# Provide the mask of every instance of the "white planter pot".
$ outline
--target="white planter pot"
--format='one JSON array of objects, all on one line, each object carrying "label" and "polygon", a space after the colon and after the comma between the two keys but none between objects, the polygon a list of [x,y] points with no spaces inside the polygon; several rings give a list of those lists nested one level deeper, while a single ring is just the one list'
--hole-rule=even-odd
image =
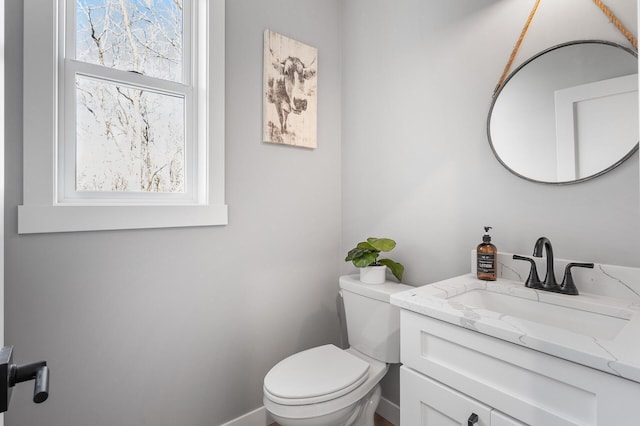
[{"label": "white planter pot", "polygon": [[383,284],[386,280],[386,270],[387,268],[384,264],[379,266],[371,266],[360,268],[360,282],[368,284]]}]

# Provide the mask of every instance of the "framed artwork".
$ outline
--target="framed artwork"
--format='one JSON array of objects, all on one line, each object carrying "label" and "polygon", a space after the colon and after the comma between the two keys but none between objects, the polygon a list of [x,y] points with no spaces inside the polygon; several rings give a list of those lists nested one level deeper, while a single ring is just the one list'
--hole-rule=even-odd
[{"label": "framed artwork", "polygon": [[264,34],[263,139],[266,142],[312,148],[317,148],[317,74],[318,54],[317,49],[267,29]]}]

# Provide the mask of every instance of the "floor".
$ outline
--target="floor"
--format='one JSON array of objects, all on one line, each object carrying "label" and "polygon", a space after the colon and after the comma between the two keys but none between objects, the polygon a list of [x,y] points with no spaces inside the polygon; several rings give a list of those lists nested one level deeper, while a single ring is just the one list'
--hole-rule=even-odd
[{"label": "floor", "polygon": [[375,417],[375,426],[394,426],[393,424],[378,414],[376,412]]},{"label": "floor", "polygon": [[[395,426],[390,422],[388,421],[384,418],[378,414],[376,412],[375,417],[375,426]],[[274,423],[269,426],[280,426],[276,423]]]}]

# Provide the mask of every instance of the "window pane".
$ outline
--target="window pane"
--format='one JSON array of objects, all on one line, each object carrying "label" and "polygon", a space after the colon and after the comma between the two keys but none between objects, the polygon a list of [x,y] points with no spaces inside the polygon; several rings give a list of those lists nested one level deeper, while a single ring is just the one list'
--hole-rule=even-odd
[{"label": "window pane", "polygon": [[127,71],[132,71],[155,77],[173,81],[183,82],[183,0],[76,0],[76,59],[82,61]]},{"label": "window pane", "polygon": [[185,193],[185,123],[185,102],[183,97],[157,93],[124,86],[109,82],[81,76],[76,76],[76,191],[99,191]]}]

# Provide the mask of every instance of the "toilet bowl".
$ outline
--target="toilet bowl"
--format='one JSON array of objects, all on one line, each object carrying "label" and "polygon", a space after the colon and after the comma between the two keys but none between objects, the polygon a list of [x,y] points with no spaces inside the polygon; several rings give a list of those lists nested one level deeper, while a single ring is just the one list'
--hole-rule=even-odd
[{"label": "toilet bowl", "polygon": [[283,426],[373,426],[375,411],[379,403],[381,391],[379,383],[388,371],[389,364],[399,362],[399,311],[397,307],[390,305],[390,295],[413,287],[395,283],[362,284],[356,276],[342,276],[339,281],[344,304],[348,338],[351,345],[349,349],[341,349],[333,345],[326,345],[313,348],[294,354],[277,363],[265,376],[263,390],[264,394],[263,401],[265,407],[276,422]]},{"label": "toilet bowl", "polygon": [[380,398],[380,381],[388,371],[388,365],[365,355],[352,348],[343,350],[333,345],[325,345],[295,354],[281,361],[265,376],[264,387],[264,405],[276,422],[283,426],[312,426],[345,425],[372,426],[374,413]]}]

